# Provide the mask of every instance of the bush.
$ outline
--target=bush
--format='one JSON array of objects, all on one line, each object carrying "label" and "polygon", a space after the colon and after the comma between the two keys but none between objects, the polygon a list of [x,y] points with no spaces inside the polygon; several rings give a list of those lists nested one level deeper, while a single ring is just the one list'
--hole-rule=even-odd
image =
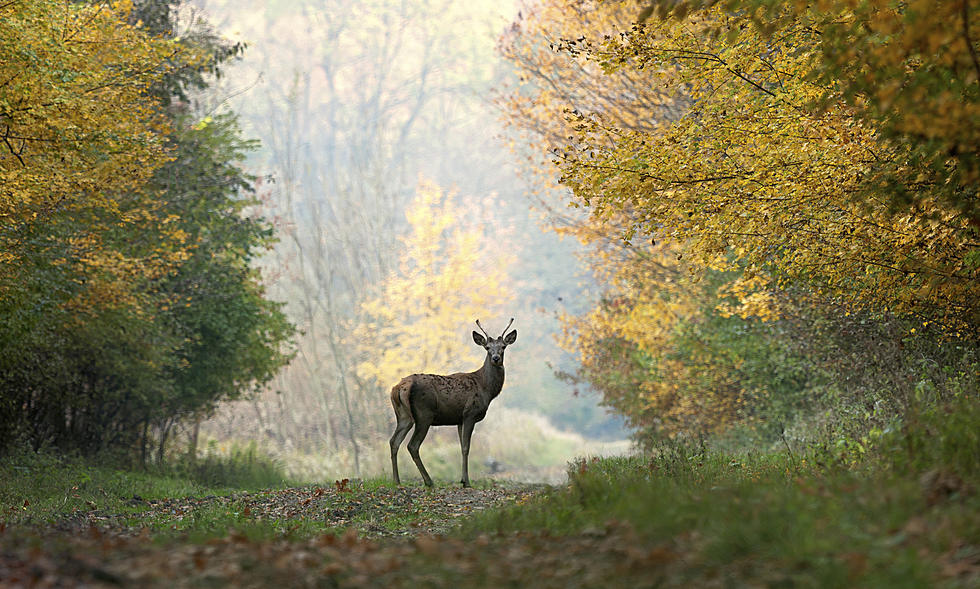
[{"label": "bush", "polygon": [[169,472],[208,487],[221,487],[255,489],[284,486],[288,480],[283,464],[279,460],[260,450],[254,441],[243,445],[233,444],[227,452],[218,452],[215,443],[209,444],[207,452],[200,458],[183,455],[175,464],[161,468],[162,472]]}]

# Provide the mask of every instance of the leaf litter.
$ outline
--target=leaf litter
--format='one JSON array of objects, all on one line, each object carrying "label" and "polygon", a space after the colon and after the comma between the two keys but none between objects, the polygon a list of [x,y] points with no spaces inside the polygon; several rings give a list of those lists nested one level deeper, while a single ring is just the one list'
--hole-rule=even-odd
[{"label": "leaf litter", "polygon": [[[430,586],[452,583],[457,573],[483,571],[479,576],[489,583],[504,572],[521,570],[517,563],[500,569],[485,555],[502,551],[496,558],[518,559],[538,553],[540,541],[528,536],[515,543],[484,535],[471,542],[447,535],[467,516],[488,508],[525,501],[548,486],[507,483],[481,488],[366,487],[362,481],[343,480],[331,485],[302,487],[214,496],[150,499],[134,496],[123,501],[126,513],[114,513],[95,506],[76,510],[55,521],[0,526],[0,587],[88,587],[93,586],[190,587],[217,585],[260,587],[276,583],[314,587],[401,586],[417,575],[406,570],[423,570]],[[200,519],[226,517],[211,534],[200,535]],[[255,535],[249,533],[248,523],[273,523],[274,534]],[[537,564],[528,567],[526,572],[537,571]]]}]

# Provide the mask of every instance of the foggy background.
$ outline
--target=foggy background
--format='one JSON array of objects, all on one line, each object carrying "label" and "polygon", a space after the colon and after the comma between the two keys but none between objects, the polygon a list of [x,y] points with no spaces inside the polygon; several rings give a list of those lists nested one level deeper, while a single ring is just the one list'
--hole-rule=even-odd
[{"label": "foggy background", "polygon": [[[245,136],[262,142],[247,165],[258,177],[265,216],[275,221],[281,241],[262,263],[270,299],[286,302],[287,313],[300,330],[295,358],[268,390],[251,400],[226,404],[200,428],[214,453],[253,441],[280,459],[292,475],[309,479],[389,474],[387,440],[395,424],[387,393],[399,378],[413,372],[475,371],[485,354],[470,338],[477,317],[494,337],[512,316],[520,336],[506,356],[507,379],[503,391],[475,431],[470,463],[474,475],[553,481],[562,478],[566,462],[579,455],[622,452],[628,448],[621,422],[597,406],[597,396],[557,379],[554,372],[572,369],[575,360],[558,347],[558,313],[588,309],[590,282],[575,256],[579,244],[550,232],[528,195],[543,190],[526,184],[517,170],[522,150],[507,139],[493,97],[512,75],[494,49],[520,8],[511,2],[285,0],[196,0],[187,6],[185,20],[203,17],[224,37],[248,44],[244,59],[227,70],[218,91],[204,98],[212,110],[238,112]],[[455,428],[433,428],[421,451],[434,478],[455,480],[459,475],[459,452]],[[445,222],[423,228],[408,219],[414,210],[423,219],[440,218]],[[402,475],[418,476],[406,452],[402,453]],[[414,367],[390,377],[392,358]],[[428,244],[434,248],[429,266],[420,261]],[[451,271],[458,283],[442,280]],[[431,292],[446,284],[449,293]],[[560,207],[561,194],[550,200]]]}]

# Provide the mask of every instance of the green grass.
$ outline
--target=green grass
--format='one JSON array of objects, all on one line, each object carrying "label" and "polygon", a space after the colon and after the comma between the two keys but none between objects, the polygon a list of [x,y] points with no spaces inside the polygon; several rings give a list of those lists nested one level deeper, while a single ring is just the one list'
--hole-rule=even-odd
[{"label": "green grass", "polygon": [[[111,533],[145,534],[162,543],[202,543],[213,539],[234,537],[253,542],[284,539],[302,540],[326,534],[342,533],[351,528],[368,536],[401,535],[417,526],[440,525],[443,520],[441,495],[455,491],[459,485],[441,481],[432,492],[414,484],[400,490],[387,477],[306,484],[286,480],[275,463],[247,446],[220,456],[210,455],[193,462],[182,460],[165,467],[153,466],[145,470],[133,470],[84,459],[24,451],[0,459],[0,532],[9,527],[23,530],[54,525],[58,530],[83,531],[94,525]],[[495,486],[491,480],[474,480],[476,488]]]},{"label": "green grass", "polygon": [[[352,528],[366,535],[414,534],[416,530],[450,531],[449,522],[465,522],[462,529],[439,541],[421,539],[411,546],[381,543],[379,549],[401,563],[378,582],[412,585],[417,577],[437,581],[434,586],[451,586],[465,572],[470,586],[603,587],[611,577],[636,586],[909,587],[980,587],[980,399],[964,393],[951,400],[921,403],[884,428],[845,438],[831,436],[795,450],[724,453],[699,444],[665,443],[649,455],[601,459],[585,458],[569,465],[569,483],[502,508],[466,517],[451,503],[458,485],[441,480],[433,491],[413,485],[397,490],[387,478],[286,487],[274,463],[247,449],[226,456],[150,471],[132,471],[29,452],[0,459],[0,520],[41,546],[43,535],[30,536],[29,530],[81,514],[104,514],[114,530],[145,530],[162,543],[161,556],[178,544],[242,538],[243,558],[285,539],[315,542],[319,536]],[[375,561],[365,545],[349,542],[364,549],[352,562],[371,571]],[[8,547],[20,541],[7,530]],[[477,486],[497,486],[490,481],[479,480]]]},{"label": "green grass", "polygon": [[700,584],[719,574],[741,581],[816,587],[889,587],[960,586],[959,574],[980,562],[980,427],[980,401],[964,397],[956,401],[911,412],[899,430],[877,436],[872,444],[851,444],[844,452],[835,444],[814,445],[802,453],[719,454],[698,446],[663,445],[653,457],[586,459],[570,466],[570,484],[529,503],[475,516],[463,530],[465,536],[530,533],[558,536],[595,533],[626,522],[645,546],[666,546],[685,555],[679,579]]},{"label": "green grass", "polygon": [[198,497],[222,495],[271,487],[282,487],[289,483],[272,462],[261,457],[252,450],[244,449],[225,458],[207,457],[194,463],[183,461],[166,467],[152,466],[147,469],[131,469],[78,458],[25,450],[7,455],[0,460],[0,475],[4,483],[0,486],[0,521],[7,523],[49,523],[78,512],[95,511],[114,514],[128,514],[145,509],[146,502],[164,500],[177,497]]},{"label": "green grass", "polygon": [[132,519],[129,523],[138,527],[148,527],[156,541],[202,543],[215,538],[225,538],[231,535],[253,542],[258,542],[279,539],[303,539],[326,533],[338,533],[344,530],[314,518],[258,517],[248,512],[248,504],[242,501],[225,504],[214,504],[196,508],[177,518],[167,515],[161,515],[149,518],[142,517]]}]

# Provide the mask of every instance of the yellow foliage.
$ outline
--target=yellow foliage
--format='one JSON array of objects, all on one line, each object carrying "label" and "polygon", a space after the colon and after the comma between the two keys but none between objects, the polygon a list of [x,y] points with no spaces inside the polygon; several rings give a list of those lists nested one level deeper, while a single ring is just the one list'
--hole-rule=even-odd
[{"label": "yellow foliage", "polygon": [[[506,114],[505,121],[522,140],[542,148],[538,153],[547,153],[567,145],[579,124],[563,114],[602,111],[623,128],[651,129],[677,109],[668,90],[650,85],[649,72],[626,70],[604,72],[601,66],[582,57],[555,50],[566,40],[578,40],[583,35],[618,35],[619,31],[628,30],[636,12],[636,4],[629,2],[568,2],[548,1],[525,6],[522,15],[501,38],[499,50],[517,71],[517,81],[504,86],[498,102]],[[551,186],[556,178],[549,157],[542,160],[532,155],[527,157],[529,169],[536,174],[535,180],[543,186]],[[516,151],[526,156],[526,151],[512,144]]]},{"label": "yellow foliage", "polygon": [[[562,346],[579,357],[580,374],[602,393],[604,403],[628,418],[634,426],[647,428],[654,424],[658,432],[672,434],[682,431],[720,429],[735,421],[746,392],[735,383],[722,379],[718,371],[708,369],[712,358],[695,355],[681,359],[674,354],[678,329],[702,321],[716,295],[692,268],[678,259],[681,249],[668,243],[655,246],[625,246],[614,241],[592,239],[587,259],[603,289],[602,299],[592,310],[581,316],[567,315],[562,317],[563,331]],[[732,291],[760,286],[748,279],[728,284]],[[759,306],[772,313],[774,304],[762,290],[752,293],[765,302]],[[708,387],[703,385],[707,377],[716,378]],[[594,236],[596,226],[589,226]]]},{"label": "yellow foliage", "polygon": [[[775,293],[791,285],[850,308],[919,317],[953,335],[974,332],[980,326],[978,178],[978,45],[968,32],[980,29],[979,12],[968,2],[945,3],[765,2],[652,3],[644,12],[633,2],[569,3],[543,0],[526,11],[501,40],[502,52],[516,68],[518,82],[501,101],[511,125],[540,153],[549,153],[553,167],[529,159],[546,185],[554,179],[572,192],[571,206],[585,208],[589,220],[567,229],[592,247],[588,258],[604,291],[603,299],[587,315],[566,317],[565,346],[580,353],[583,375],[601,386],[605,401],[637,423],[662,423],[665,431],[695,422],[712,425],[728,423],[744,404],[747,391],[722,371],[710,370],[714,352],[688,341],[683,363],[672,353],[677,328],[713,317],[766,322],[780,317]],[[732,278],[712,292],[697,279],[707,270]]]},{"label": "yellow foliage", "polygon": [[[820,34],[798,19],[776,20],[778,31],[746,25],[745,17],[717,8],[693,11],[684,19],[657,20],[615,37],[589,31],[593,43],[565,41],[561,49],[579,59],[586,57],[609,71],[647,72],[650,93],[617,108],[633,110],[633,103],[648,104],[662,100],[664,88],[676,88],[675,105],[683,108],[676,116],[660,120],[655,130],[623,124],[614,104],[566,116],[573,130],[555,158],[565,183],[597,219],[628,212],[621,236],[650,235],[684,245],[692,260],[705,267],[725,267],[733,253],[758,274],[775,271],[783,284],[803,280],[830,296],[841,297],[870,308],[933,316],[953,332],[979,324],[977,266],[972,259],[977,235],[969,217],[935,199],[920,197],[914,207],[896,213],[887,194],[863,198],[883,163],[907,157],[906,149],[882,138],[880,129],[855,115],[854,107],[842,100],[827,103],[827,89],[813,78],[821,55]],[[766,305],[757,295],[741,306],[743,313]]]},{"label": "yellow foliage", "polygon": [[0,298],[4,297],[4,284],[15,280],[20,267],[34,252],[28,244],[32,239],[69,235],[64,252],[88,291],[72,303],[80,309],[96,298],[110,305],[125,300],[134,280],[156,278],[183,255],[183,235],[171,232],[172,248],[153,256],[130,258],[108,248],[103,237],[121,225],[137,226],[148,220],[137,211],[121,212],[117,197],[141,186],[168,157],[165,142],[168,121],[148,92],[172,68],[186,67],[199,59],[168,39],[151,39],[127,21],[131,2],[113,2],[110,11],[103,6],[50,0],[0,4],[0,252]]},{"label": "yellow foliage", "polygon": [[778,307],[773,293],[769,290],[770,282],[767,278],[757,274],[744,273],[731,282],[720,287],[719,292],[723,301],[715,308],[722,317],[737,315],[745,319],[754,317],[764,321],[776,320],[779,316]]},{"label": "yellow foliage", "polygon": [[480,318],[491,331],[494,318],[505,317],[505,307],[513,299],[509,271],[514,259],[506,244],[488,240],[478,211],[463,206],[456,193],[445,191],[429,181],[421,181],[414,199],[406,211],[409,230],[401,239],[398,266],[361,305],[362,318],[352,336],[364,360],[357,367],[358,377],[376,382],[383,387],[393,386],[400,378],[413,373],[448,373],[477,369],[481,360],[478,351],[465,329],[476,328],[474,321]]}]

